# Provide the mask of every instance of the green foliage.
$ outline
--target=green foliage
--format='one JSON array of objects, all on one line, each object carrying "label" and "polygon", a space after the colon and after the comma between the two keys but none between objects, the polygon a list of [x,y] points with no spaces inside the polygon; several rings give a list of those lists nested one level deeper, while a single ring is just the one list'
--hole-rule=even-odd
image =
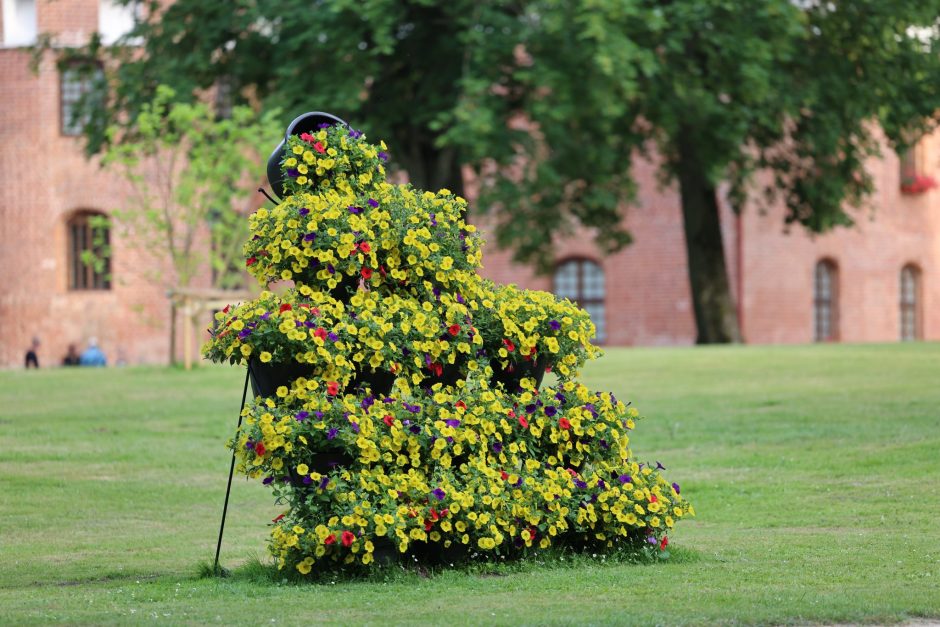
[{"label": "green foliage", "polygon": [[[935,21],[940,2],[729,0],[666,2],[658,0],[507,0],[432,2],[425,0],[335,0],[314,5],[298,0],[239,0],[227,3],[178,0],[130,34],[144,40],[144,55],[122,47],[110,50],[124,62],[116,68],[110,115],[125,111],[133,121],[162,81],[189,99],[224,78],[243,98],[258,97],[291,113],[315,109],[332,110],[390,142],[394,157],[419,188],[445,187],[460,193],[460,164],[473,164],[486,182],[482,205],[498,208],[499,242],[514,247],[518,258],[548,264],[552,259],[551,239],[580,224],[591,228],[603,250],[615,250],[630,240],[622,225],[622,210],[635,193],[633,157],[656,150],[664,181],[691,167],[714,186],[729,181],[732,201],[740,209],[748,198],[783,198],[788,220],[818,232],[853,221],[845,206],[860,205],[873,187],[863,163],[878,151],[878,125],[894,147],[903,148],[933,126],[940,103],[940,68]],[[752,175],[769,167],[771,184],[758,188]],[[105,51],[93,43],[87,54]]]},{"label": "green foliage", "polygon": [[[277,138],[276,111],[259,116],[247,106],[234,107],[230,118],[218,118],[205,103],[177,103],[175,90],[160,85],[153,101],[143,105],[131,128],[126,130],[113,126],[107,131],[110,142],[103,158],[104,166],[120,172],[128,182],[132,192],[129,206],[114,211],[114,217],[128,232],[137,244],[156,258],[170,260],[175,277],[158,277],[175,286],[184,287],[210,263],[215,287],[229,288],[237,286],[241,278],[240,247],[247,234],[244,217],[246,200],[255,188],[262,158]],[[209,238],[211,246],[205,246],[200,238]]]}]

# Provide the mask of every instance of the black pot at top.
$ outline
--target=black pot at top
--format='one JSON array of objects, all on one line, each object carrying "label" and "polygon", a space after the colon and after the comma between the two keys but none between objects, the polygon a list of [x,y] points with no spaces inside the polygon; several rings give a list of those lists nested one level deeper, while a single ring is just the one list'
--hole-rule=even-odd
[{"label": "black pot at top", "polygon": [[284,189],[281,165],[284,155],[288,138],[292,135],[296,135],[318,131],[321,124],[335,125],[340,124],[348,126],[343,120],[331,114],[323,112],[309,112],[295,118],[288,126],[283,139],[277,146],[271,154],[267,163],[267,177],[274,193],[283,200],[289,193]]}]

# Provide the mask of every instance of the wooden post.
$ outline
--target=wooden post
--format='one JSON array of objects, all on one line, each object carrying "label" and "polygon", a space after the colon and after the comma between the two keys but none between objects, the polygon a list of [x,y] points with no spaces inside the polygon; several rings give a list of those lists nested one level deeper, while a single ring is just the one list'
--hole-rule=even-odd
[{"label": "wooden post", "polygon": [[192,307],[190,298],[186,297],[183,309],[184,321],[183,319],[184,330],[184,367],[186,371],[191,370],[192,366],[192,358],[193,322]]}]

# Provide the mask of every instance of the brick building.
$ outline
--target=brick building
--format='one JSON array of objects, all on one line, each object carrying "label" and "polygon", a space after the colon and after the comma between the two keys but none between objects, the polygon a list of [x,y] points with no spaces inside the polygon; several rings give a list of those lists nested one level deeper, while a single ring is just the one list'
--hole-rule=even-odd
[{"label": "brick building", "polygon": [[[83,157],[81,139],[67,113],[71,102],[82,92],[81,78],[57,70],[50,54],[43,57],[38,75],[29,70],[29,46],[41,32],[55,33],[63,45],[83,43],[94,29],[111,41],[131,25],[131,15],[110,0],[2,0],[0,57],[0,251],[0,367],[20,366],[32,336],[40,337],[42,365],[58,364],[70,343],[82,345],[95,336],[113,362],[165,363],[169,353],[168,331],[170,308],[163,285],[154,284],[139,270],[151,261],[116,232],[107,234],[113,250],[111,268],[95,272],[81,264],[81,251],[96,247],[95,218],[120,206],[127,192],[122,181]],[[813,237],[796,228],[785,234],[781,209],[746,212],[740,219],[725,211],[723,225],[730,276],[746,341],[753,343],[799,343],[816,341],[887,342],[905,339],[940,339],[940,190],[902,190],[902,174],[935,175],[940,164],[940,142],[929,136],[903,163],[890,151],[869,165],[878,185],[868,211],[860,212],[856,228]],[[679,200],[676,189],[657,186],[653,164],[638,162],[639,201],[626,218],[636,242],[619,254],[600,256],[586,235],[558,243],[556,273],[549,277],[536,277],[529,268],[512,265],[508,252],[487,248],[484,273],[495,280],[576,296],[593,315],[604,342],[610,345],[690,345],[695,337]]]}]

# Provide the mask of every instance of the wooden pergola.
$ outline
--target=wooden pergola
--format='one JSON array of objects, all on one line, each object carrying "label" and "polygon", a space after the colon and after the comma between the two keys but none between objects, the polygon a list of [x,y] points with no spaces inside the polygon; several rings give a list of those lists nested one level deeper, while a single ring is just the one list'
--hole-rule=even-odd
[{"label": "wooden pergola", "polygon": [[173,288],[167,294],[171,302],[171,360],[175,358],[176,340],[176,312],[181,313],[183,320],[183,360],[185,370],[191,370],[193,361],[193,342],[197,332],[196,326],[200,320],[204,320],[207,313],[221,309],[230,304],[234,304],[256,297],[253,292],[242,290],[230,290],[198,288]]}]

